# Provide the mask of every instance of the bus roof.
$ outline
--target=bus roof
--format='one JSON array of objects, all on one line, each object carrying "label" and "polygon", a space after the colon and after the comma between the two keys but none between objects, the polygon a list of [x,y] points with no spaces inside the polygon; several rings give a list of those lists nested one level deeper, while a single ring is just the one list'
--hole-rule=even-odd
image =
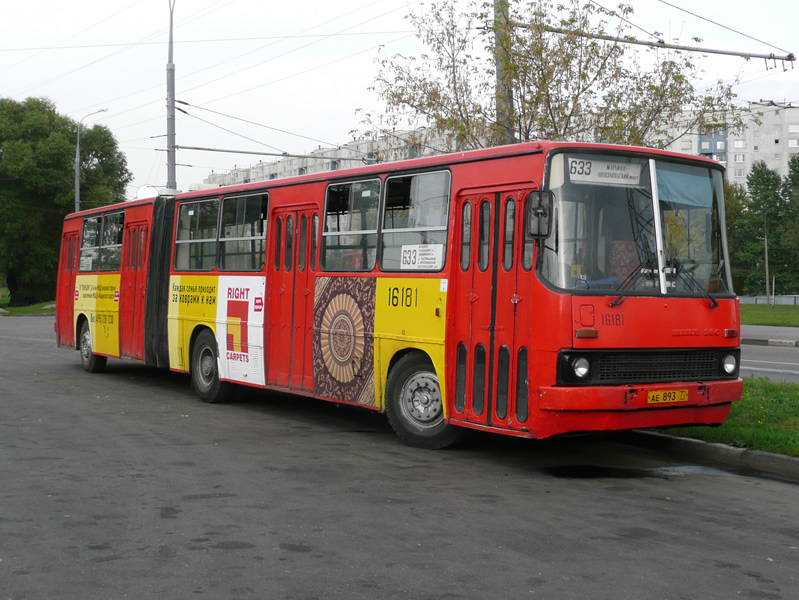
[{"label": "bus roof", "polygon": [[[724,168],[718,162],[704,157],[645,147],[610,144],[542,141],[538,141],[471,150],[382,163],[332,171],[325,171],[308,174],[217,187],[177,193],[178,198],[187,199],[246,192],[253,192],[266,188],[282,187],[314,182],[346,179],[358,176],[381,174],[460,163],[477,162],[501,158],[546,153],[558,150],[606,150],[610,152],[626,152],[675,158],[703,163],[719,168]],[[66,219],[112,210],[122,204],[114,204],[69,214]],[[126,207],[139,206],[153,203],[157,197],[153,197],[125,202]]]}]

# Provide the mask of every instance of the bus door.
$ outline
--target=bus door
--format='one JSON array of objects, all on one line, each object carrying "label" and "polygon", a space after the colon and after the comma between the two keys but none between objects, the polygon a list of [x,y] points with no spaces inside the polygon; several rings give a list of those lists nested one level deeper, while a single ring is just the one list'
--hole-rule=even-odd
[{"label": "bus door", "polygon": [[62,250],[59,278],[59,285],[57,293],[57,345],[62,346],[74,346],[74,304],[76,291],[76,272],[78,267],[79,245],[79,232],[71,232],[64,235],[61,246]]},{"label": "bus door", "polygon": [[313,390],[312,356],[313,290],[312,257],[315,250],[313,228],[315,207],[294,207],[290,209],[277,209],[272,215],[273,241],[271,249],[269,292],[269,313],[266,345],[268,349],[268,383],[293,389]]},{"label": "bus door", "polygon": [[147,222],[134,222],[125,224],[124,245],[121,268],[119,310],[120,357],[144,361],[144,323],[147,265],[147,255],[149,227]]},{"label": "bus door", "polygon": [[455,365],[454,378],[448,382],[447,389],[454,391],[453,418],[483,425],[505,428],[520,427],[519,422],[527,419],[527,330],[531,305],[531,297],[522,266],[522,208],[520,200],[526,195],[524,190],[492,191],[461,196],[457,205],[459,234],[452,279],[455,305],[454,343],[449,345],[449,362]]}]

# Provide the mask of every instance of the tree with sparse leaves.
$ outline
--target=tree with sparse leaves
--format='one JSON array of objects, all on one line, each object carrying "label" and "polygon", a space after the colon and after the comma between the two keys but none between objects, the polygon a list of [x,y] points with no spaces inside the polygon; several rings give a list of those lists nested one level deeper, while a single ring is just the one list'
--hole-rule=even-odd
[{"label": "tree with sparse leaves", "polygon": [[[9,305],[16,306],[51,300],[55,297],[56,277],[63,217],[74,209],[74,165],[78,123],[57,113],[53,104],[45,99],[30,98],[21,102],[0,98],[0,242],[0,273],[4,274],[10,294]],[[81,132],[81,208],[106,205],[124,200],[124,191],[132,176],[109,128],[96,125]]]},{"label": "tree with sparse leaves", "polygon": [[742,110],[735,105],[731,83],[700,84],[701,71],[689,52],[662,48],[641,49],[616,40],[631,37],[628,22],[634,13],[631,4],[622,4],[611,13],[591,2],[572,0],[563,6],[550,0],[506,1],[508,20],[496,19],[493,4],[469,2],[464,11],[451,0],[439,0],[430,4],[425,12],[407,17],[428,51],[419,56],[387,55],[378,60],[378,74],[373,88],[386,105],[385,115],[366,115],[366,125],[381,132],[395,128],[427,126],[430,139],[436,139],[440,150],[466,149],[494,145],[507,137],[497,116],[495,55],[501,56],[501,79],[512,91],[512,135],[517,142],[544,139],[594,141],[664,147],[689,131],[739,130],[742,125]]}]

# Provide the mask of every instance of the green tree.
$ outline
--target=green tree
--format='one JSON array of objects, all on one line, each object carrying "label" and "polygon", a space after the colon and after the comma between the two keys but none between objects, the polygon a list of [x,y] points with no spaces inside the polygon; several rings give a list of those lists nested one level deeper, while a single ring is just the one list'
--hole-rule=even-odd
[{"label": "green tree", "polygon": [[786,250],[786,259],[785,274],[787,286],[783,293],[799,294],[799,155],[795,154],[790,157],[788,165],[788,173],[783,179],[782,193],[785,210],[783,218],[784,225],[783,244]]},{"label": "green tree", "polygon": [[786,221],[789,211],[784,195],[784,183],[778,172],[768,167],[765,162],[759,161],[753,164],[747,178],[747,195],[742,211],[734,255],[733,266],[734,277],[743,283],[739,293],[748,294],[764,293],[771,286],[772,280],[766,281],[766,247],[768,251],[769,279],[776,278],[777,288],[784,292],[792,289],[794,285],[793,269],[788,263],[792,252],[786,241]]},{"label": "green tree", "polygon": [[[77,130],[76,122],[57,113],[53,104],[45,99],[30,98],[21,102],[0,98],[0,251],[0,272],[4,272],[10,293],[9,304],[14,306],[50,300],[55,297],[56,275],[63,217],[74,209],[74,164]],[[100,206],[124,200],[124,188],[131,179],[124,156],[119,150],[109,128],[95,126],[81,132],[81,207]]]},{"label": "green tree", "polygon": [[[513,91],[512,127],[514,140],[557,139],[602,141],[664,147],[690,130],[741,129],[743,112],[733,104],[732,85],[719,81],[714,87],[698,86],[702,72],[689,53],[661,48],[642,50],[615,40],[630,37],[628,23],[633,11],[630,4],[622,4],[617,12],[610,12],[586,0],[571,0],[564,6],[552,0],[507,1],[510,27],[494,17],[493,3],[469,2],[466,10],[457,9],[452,0],[434,1],[425,14],[412,14],[408,17],[428,51],[419,56],[388,55],[379,60],[374,89],[387,106],[384,116],[365,115],[368,126],[382,130],[405,126],[428,125],[431,136],[448,150],[487,146],[506,138],[497,117],[495,54],[503,57],[501,81]],[[618,25],[610,27],[611,17]]]},{"label": "green tree", "polygon": [[744,209],[747,201],[745,187],[739,184],[731,183],[725,180],[724,185],[725,212],[729,254],[730,254],[733,279],[733,289],[740,294],[744,286],[744,276],[746,271],[739,268],[737,252],[745,236],[742,230],[745,223]]}]

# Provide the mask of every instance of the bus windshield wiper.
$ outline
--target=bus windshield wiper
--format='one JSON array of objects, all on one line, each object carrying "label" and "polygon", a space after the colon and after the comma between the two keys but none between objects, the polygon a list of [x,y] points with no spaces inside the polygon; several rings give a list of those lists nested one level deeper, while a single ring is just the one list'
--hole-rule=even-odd
[{"label": "bus windshield wiper", "polygon": [[608,304],[612,307],[620,305],[626,300],[626,296],[624,292],[636,286],[639,281],[647,277],[653,279],[652,274],[657,271],[651,258],[640,262],[627,276],[618,287],[619,295]]},{"label": "bus windshield wiper", "polygon": [[688,288],[698,292],[708,300],[711,309],[720,306],[716,300],[704,286],[702,286],[692,273],[695,269],[697,265],[696,261],[692,259],[681,260],[673,257],[670,262],[677,278]]}]

